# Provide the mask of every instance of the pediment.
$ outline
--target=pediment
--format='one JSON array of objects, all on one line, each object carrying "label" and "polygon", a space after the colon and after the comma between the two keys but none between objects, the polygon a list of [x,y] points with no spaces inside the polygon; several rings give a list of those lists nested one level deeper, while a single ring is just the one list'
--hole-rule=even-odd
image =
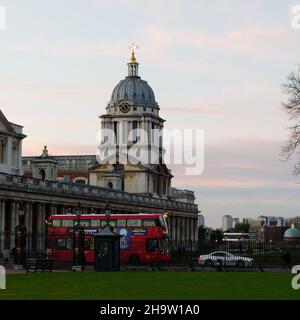
[{"label": "pediment", "polygon": [[0,131],[3,132],[10,133],[14,133],[14,131],[12,127],[7,119],[4,115],[0,109]]}]

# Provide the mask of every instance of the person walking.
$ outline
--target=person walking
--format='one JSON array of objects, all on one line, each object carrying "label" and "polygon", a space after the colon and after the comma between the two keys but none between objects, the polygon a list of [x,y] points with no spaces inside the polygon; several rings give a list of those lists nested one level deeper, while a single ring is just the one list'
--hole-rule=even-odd
[{"label": "person walking", "polygon": [[4,266],[5,264],[6,266],[9,262],[10,256],[10,250],[7,248],[6,247],[3,251]]}]

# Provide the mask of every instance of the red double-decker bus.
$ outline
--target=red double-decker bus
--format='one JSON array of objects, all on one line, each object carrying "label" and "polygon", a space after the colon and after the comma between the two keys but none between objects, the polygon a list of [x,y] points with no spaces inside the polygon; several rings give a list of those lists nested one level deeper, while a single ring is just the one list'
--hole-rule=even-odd
[{"label": "red double-decker bus", "polygon": [[[137,214],[114,214],[110,216],[109,223],[112,227],[114,231],[120,235],[120,259],[122,263],[127,263],[134,264],[145,263],[166,262],[170,260],[170,254],[168,251],[168,228],[166,220],[163,214],[154,214],[141,213]],[[79,222],[84,228],[85,233],[84,237],[85,247],[85,259],[87,263],[94,263],[94,240],[93,233],[99,232],[107,223],[107,218],[102,214],[96,214],[82,215],[78,218],[75,214],[68,214],[66,215],[54,215],[49,217],[48,222],[48,250],[53,253],[52,258],[56,261],[72,261],[73,257],[73,252],[72,248],[73,242],[73,228]]]}]

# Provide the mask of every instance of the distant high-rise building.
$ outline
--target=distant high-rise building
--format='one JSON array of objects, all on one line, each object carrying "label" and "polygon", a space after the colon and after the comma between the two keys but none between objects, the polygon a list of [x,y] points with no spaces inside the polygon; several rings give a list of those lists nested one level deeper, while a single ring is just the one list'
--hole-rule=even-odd
[{"label": "distant high-rise building", "polygon": [[224,215],[222,219],[222,230],[224,231],[228,231],[232,229],[233,227],[233,219],[231,215]]},{"label": "distant high-rise building", "polygon": [[234,229],[236,225],[240,223],[240,219],[238,218],[233,218],[232,226]]},{"label": "distant high-rise building", "polygon": [[205,224],[205,220],[203,215],[199,214],[198,215],[198,228],[201,226],[203,226],[204,228]]}]

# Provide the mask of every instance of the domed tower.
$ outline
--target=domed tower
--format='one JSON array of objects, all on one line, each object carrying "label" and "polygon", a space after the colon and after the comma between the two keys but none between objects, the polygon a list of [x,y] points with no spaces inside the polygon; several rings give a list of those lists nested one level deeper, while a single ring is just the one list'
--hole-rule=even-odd
[{"label": "domed tower", "polygon": [[128,75],[117,84],[106,107],[106,114],[100,116],[101,122],[101,141],[98,151],[98,163],[93,166],[90,170],[90,183],[99,186],[122,190],[127,192],[147,194],[164,198],[170,196],[171,180],[172,176],[169,169],[163,162],[164,149],[163,148],[162,133],[164,121],[159,115],[159,106],[155,99],[155,95],[149,84],[139,76],[139,64],[136,59],[134,49],[128,64]]}]

